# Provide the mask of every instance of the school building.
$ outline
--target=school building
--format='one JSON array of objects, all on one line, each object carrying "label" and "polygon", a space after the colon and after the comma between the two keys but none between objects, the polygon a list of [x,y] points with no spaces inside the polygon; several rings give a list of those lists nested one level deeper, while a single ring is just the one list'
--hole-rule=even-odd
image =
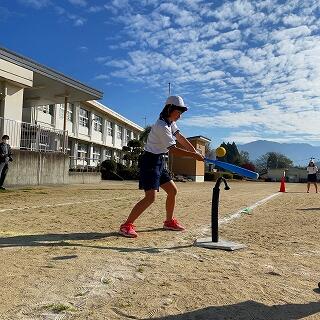
[{"label": "school building", "polygon": [[113,158],[117,161],[122,161],[122,148],[131,139],[138,138],[143,128],[97,101],[103,97],[103,93],[63,74],[9,50],[4,48],[0,48],[0,135],[6,134],[10,135],[10,142],[15,154],[15,159],[10,168],[6,182],[10,184],[29,184],[64,183],[73,182],[69,173],[69,169],[83,169],[94,168],[104,160]]},{"label": "school building", "polygon": [[[92,173],[103,160],[110,159],[126,164],[122,157],[122,147],[127,145],[128,141],[138,138],[144,129],[130,120],[97,101],[103,97],[103,92],[88,86],[61,73],[5,48],[0,48],[0,135],[6,134],[10,136],[10,144],[14,151],[14,161],[11,165],[6,181],[7,185],[31,185],[82,182],[95,182],[100,181],[100,173]],[[204,181],[204,163],[190,158],[169,157],[169,169],[177,175],[182,175],[198,182]],[[201,136],[197,136],[188,138],[195,148],[205,153],[205,144],[211,140]]]}]

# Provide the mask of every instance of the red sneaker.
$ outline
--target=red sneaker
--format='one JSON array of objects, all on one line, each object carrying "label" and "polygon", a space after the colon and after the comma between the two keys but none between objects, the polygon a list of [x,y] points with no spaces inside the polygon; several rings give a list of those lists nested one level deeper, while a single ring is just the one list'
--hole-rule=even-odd
[{"label": "red sneaker", "polygon": [[122,236],[134,238],[138,236],[135,230],[135,226],[131,223],[125,223],[120,226],[119,234],[124,235]]},{"label": "red sneaker", "polygon": [[186,229],[177,221],[178,220],[173,218],[173,219],[168,221],[164,221],[164,223],[163,228],[167,230],[180,231],[182,231]]}]

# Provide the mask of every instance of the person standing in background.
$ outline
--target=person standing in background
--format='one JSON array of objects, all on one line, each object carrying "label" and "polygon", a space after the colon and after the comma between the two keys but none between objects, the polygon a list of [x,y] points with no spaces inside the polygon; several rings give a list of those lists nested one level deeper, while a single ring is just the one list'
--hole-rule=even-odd
[{"label": "person standing in background", "polygon": [[0,144],[0,190],[6,190],[3,186],[8,170],[9,166],[9,162],[13,161],[12,156],[11,148],[8,142],[9,141],[9,137],[8,135],[4,135]]},{"label": "person standing in background", "polygon": [[308,174],[307,179],[307,193],[309,193],[310,188],[310,184],[313,183],[315,187],[316,193],[318,193],[317,182],[317,174],[316,176],[318,169],[316,165],[315,166],[314,160],[311,159],[308,165],[307,170]]}]

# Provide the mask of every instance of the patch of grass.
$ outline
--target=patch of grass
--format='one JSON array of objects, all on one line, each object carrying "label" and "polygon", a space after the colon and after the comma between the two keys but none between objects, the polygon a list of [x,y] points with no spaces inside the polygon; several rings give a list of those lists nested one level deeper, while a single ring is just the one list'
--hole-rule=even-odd
[{"label": "patch of grass", "polygon": [[137,272],[142,273],[143,273],[144,269],[141,265],[137,270]]},{"label": "patch of grass", "polygon": [[73,312],[78,310],[74,307],[69,305],[67,305],[60,303],[56,303],[58,304],[52,304],[46,305],[42,308],[49,310],[54,313],[60,313],[64,311],[69,311]]}]

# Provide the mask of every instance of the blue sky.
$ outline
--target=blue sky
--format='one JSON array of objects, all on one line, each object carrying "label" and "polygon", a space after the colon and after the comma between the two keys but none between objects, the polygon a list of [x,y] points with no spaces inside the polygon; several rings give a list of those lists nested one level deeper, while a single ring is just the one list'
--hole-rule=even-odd
[{"label": "blue sky", "polygon": [[149,125],[156,120],[168,93],[168,83],[171,83],[172,93],[182,95],[190,109],[177,124],[185,136],[202,135],[212,139],[212,146],[217,146],[223,141],[241,143],[262,139],[280,142],[304,142],[320,146],[320,5],[318,0],[300,1],[296,0],[282,1],[270,0],[260,1],[146,0],[0,0],[0,45],[26,56],[66,74],[104,92],[102,103],[144,127],[146,117]]}]

